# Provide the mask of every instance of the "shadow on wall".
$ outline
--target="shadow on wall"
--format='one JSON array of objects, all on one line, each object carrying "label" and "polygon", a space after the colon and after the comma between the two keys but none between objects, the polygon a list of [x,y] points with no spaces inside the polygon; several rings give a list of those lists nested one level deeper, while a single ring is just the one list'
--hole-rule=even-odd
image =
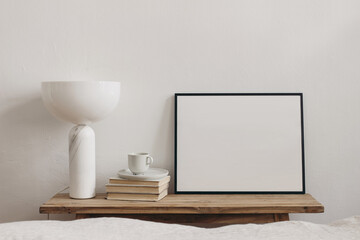
[{"label": "shadow on wall", "polygon": [[51,197],[56,191],[56,189],[61,189],[68,185],[67,134],[70,127],[62,122],[56,120],[48,113],[39,97],[35,98],[27,98],[27,102],[16,100],[8,101],[0,110],[0,195],[2,196],[0,200],[0,222],[14,221],[34,219],[44,219],[45,217],[38,214],[39,205]]},{"label": "shadow on wall", "polygon": [[174,192],[174,104],[175,100],[174,96],[166,98],[165,104],[159,126],[157,130],[157,134],[153,140],[154,144],[152,148],[152,152],[159,153],[157,157],[160,159],[163,159],[161,167],[162,168],[168,169],[171,176],[171,183],[169,187],[169,192],[172,193]]},{"label": "shadow on wall", "polygon": [[[6,102],[6,106],[0,106],[0,212],[0,222],[40,219],[47,219],[46,215],[39,215],[39,206],[50,198],[58,191],[68,186],[68,133],[73,124],[62,122],[56,119],[47,111],[39,97],[27,98]],[[169,191],[173,193],[174,175],[174,96],[168,96],[161,107],[163,111],[152,142],[151,152],[156,153],[156,157],[160,160],[157,167],[169,169],[172,179]],[[51,216],[51,219],[67,220],[74,217],[65,215],[63,216]],[[107,180],[107,176],[100,179]],[[97,174],[102,174],[99,170]]]}]

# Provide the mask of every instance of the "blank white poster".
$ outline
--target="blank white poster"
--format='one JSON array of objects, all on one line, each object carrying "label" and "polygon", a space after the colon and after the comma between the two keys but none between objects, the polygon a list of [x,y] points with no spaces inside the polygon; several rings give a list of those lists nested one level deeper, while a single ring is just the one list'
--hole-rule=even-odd
[{"label": "blank white poster", "polygon": [[251,95],[243,94],[222,95],[192,94],[176,94],[176,163],[176,192],[290,192],[299,193],[304,192],[303,179],[303,155],[302,100],[302,94],[255,94]]}]

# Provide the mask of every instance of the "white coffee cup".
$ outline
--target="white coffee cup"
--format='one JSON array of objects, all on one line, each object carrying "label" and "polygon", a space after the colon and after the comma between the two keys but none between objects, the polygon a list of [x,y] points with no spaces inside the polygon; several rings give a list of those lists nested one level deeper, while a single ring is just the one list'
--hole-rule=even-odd
[{"label": "white coffee cup", "polygon": [[153,159],[150,155],[149,153],[129,153],[128,156],[128,166],[131,172],[135,175],[137,175],[142,174],[148,170],[150,165],[153,163]]}]

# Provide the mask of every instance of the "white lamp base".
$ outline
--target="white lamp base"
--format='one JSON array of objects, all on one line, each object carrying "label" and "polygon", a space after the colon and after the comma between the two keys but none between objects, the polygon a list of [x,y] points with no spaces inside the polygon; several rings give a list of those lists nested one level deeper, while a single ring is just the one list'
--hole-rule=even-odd
[{"label": "white lamp base", "polygon": [[70,197],[77,199],[86,199],[95,197],[96,176],[95,159],[95,136],[94,132],[91,127],[84,125],[77,125],[70,130],[69,135],[69,164],[70,186]]}]

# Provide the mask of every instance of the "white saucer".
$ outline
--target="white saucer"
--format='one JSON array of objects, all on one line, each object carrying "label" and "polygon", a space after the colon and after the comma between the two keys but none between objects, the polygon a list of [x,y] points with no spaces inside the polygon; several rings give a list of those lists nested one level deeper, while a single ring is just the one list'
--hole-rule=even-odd
[{"label": "white saucer", "polygon": [[135,175],[128,169],[123,169],[118,172],[118,175],[121,179],[122,178],[130,180],[157,180],[162,178],[168,175],[169,173],[169,171],[165,169],[157,168],[150,168],[143,174]]}]

